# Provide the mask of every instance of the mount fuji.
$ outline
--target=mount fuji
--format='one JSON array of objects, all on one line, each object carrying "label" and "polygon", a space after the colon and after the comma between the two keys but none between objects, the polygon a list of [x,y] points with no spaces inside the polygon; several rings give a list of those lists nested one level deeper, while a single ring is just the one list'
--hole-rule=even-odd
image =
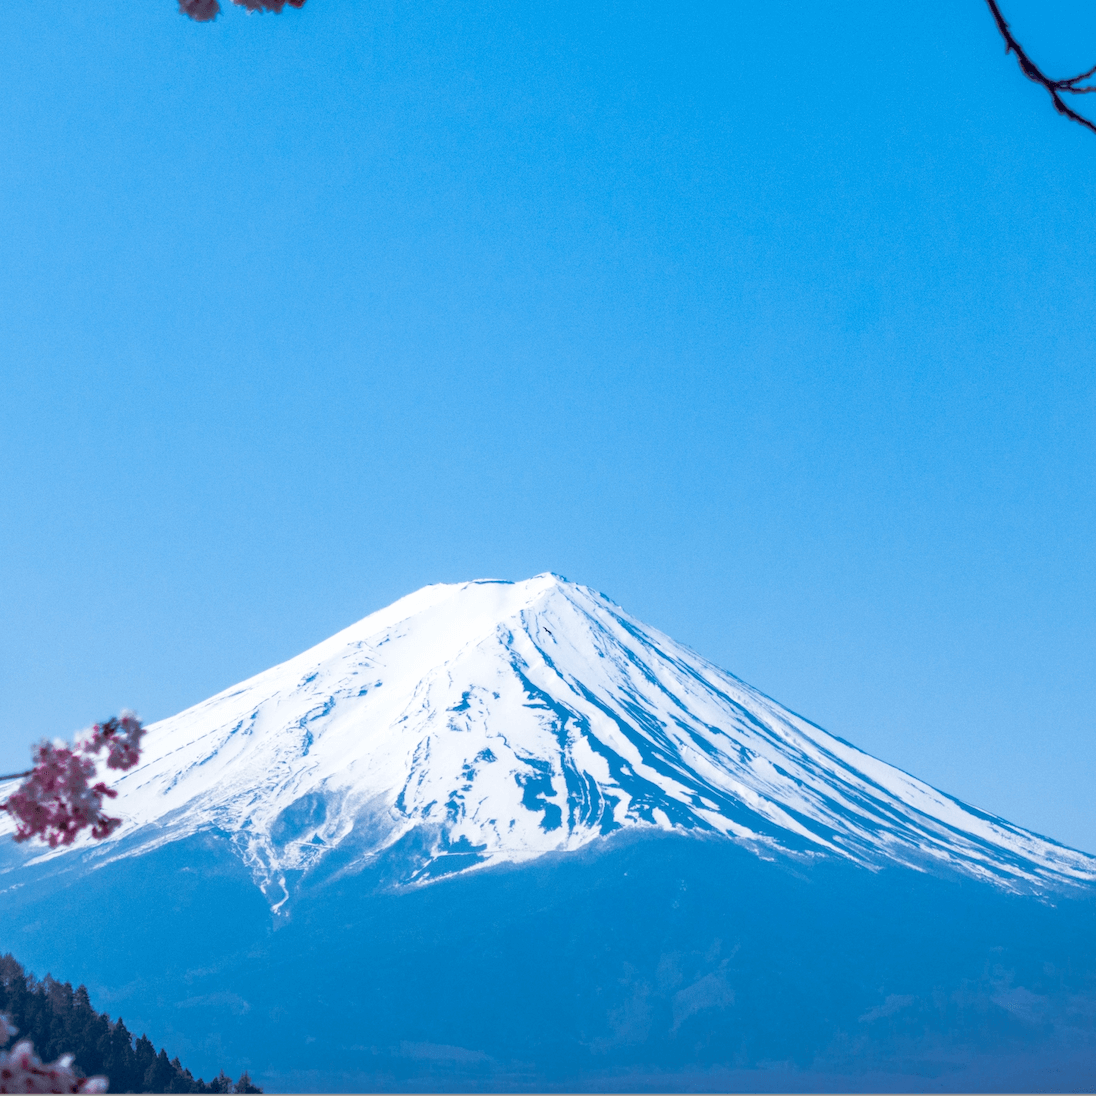
[{"label": "mount fuji", "polygon": [[[16,957],[87,984],[103,1007],[124,1008],[195,1062],[235,1060],[272,1088],[899,1088],[1000,1087],[1006,1077],[1048,1077],[1059,1090],[1096,1079],[1095,859],[956,800],[810,723],[585,587],[548,573],[523,582],[480,581],[424,587],[288,661],[149,728],[141,764],[115,781],[124,826],[107,841],[42,852],[6,844],[0,862],[0,912]],[[90,920],[78,912],[90,903],[110,916]]]}]

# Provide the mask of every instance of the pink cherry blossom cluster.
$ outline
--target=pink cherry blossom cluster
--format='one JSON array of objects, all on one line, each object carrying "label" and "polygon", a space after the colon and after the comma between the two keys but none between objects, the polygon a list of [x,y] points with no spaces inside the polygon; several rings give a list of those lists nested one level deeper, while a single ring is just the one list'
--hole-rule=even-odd
[{"label": "pink cherry blossom cluster", "polygon": [[[182,13],[197,21],[211,21],[220,13],[221,9],[218,0],[179,0],[179,8]],[[298,8],[304,6],[305,0],[233,0],[234,3],[251,11],[264,11],[281,12],[286,4]]]},{"label": "pink cherry blossom cluster", "polygon": [[[43,1064],[35,1053],[31,1041],[24,1040],[16,1044],[11,1051],[0,1051],[0,1093],[105,1093],[108,1089],[108,1079],[102,1076],[81,1079],[72,1068],[72,1055],[64,1055],[51,1064]],[[17,1033],[8,1016],[0,1012],[0,1045],[4,1044]]]},{"label": "pink cherry blossom cluster", "polygon": [[89,826],[94,839],[106,838],[121,824],[121,819],[107,816],[102,809],[103,797],[116,798],[117,792],[102,782],[89,783],[96,776],[97,764],[92,756],[107,748],[107,768],[125,770],[133,767],[140,757],[140,740],[145,731],[133,713],[126,711],[119,717],[94,726],[88,736],[73,747],[44,741],[33,747],[34,766],[18,789],[0,806],[17,820],[15,839],[18,843],[38,836],[52,847],[71,844],[82,829]]},{"label": "pink cherry blossom cluster", "polygon": [[104,746],[108,749],[107,768],[126,771],[136,765],[140,754],[140,740],[146,731],[133,712],[127,710],[101,724],[94,725],[90,735],[81,746],[85,753],[98,753]]}]

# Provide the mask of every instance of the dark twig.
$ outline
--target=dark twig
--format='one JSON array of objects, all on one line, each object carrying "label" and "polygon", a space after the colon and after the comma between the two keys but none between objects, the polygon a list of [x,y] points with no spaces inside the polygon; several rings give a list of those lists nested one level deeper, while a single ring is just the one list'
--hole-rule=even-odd
[{"label": "dark twig", "polygon": [[32,774],[33,770],[28,770],[26,771],[12,774],[0,775],[0,782],[5,782],[9,780],[20,778],[24,778]]},{"label": "dark twig", "polygon": [[1015,53],[1022,72],[1031,80],[1045,88],[1050,95],[1055,108],[1059,113],[1096,133],[1096,124],[1070,107],[1063,99],[1063,94],[1078,95],[1096,92],[1096,86],[1087,85],[1083,83],[1096,75],[1096,66],[1084,73],[1067,79],[1055,80],[1047,76],[1031,59],[1013,35],[995,0],[986,0],[1006,45],[1006,51]]}]

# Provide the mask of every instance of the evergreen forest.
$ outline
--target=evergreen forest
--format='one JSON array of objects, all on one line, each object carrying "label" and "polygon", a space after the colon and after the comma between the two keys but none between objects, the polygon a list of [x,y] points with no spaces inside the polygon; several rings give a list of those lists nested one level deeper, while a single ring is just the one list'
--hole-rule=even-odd
[{"label": "evergreen forest", "polygon": [[42,1061],[50,1062],[64,1054],[74,1055],[74,1068],[85,1076],[104,1074],[109,1078],[111,1092],[156,1093],[260,1093],[264,1090],[252,1084],[246,1070],[235,1083],[223,1072],[207,1083],[182,1066],[177,1056],[170,1060],[165,1049],[157,1050],[144,1033],[135,1040],[120,1017],[115,1021],[93,1009],[85,986],[81,985],[74,991],[70,983],[59,983],[48,975],[39,982],[8,953],[0,957],[0,1011],[8,1014],[18,1033],[12,1042],[29,1038]]}]

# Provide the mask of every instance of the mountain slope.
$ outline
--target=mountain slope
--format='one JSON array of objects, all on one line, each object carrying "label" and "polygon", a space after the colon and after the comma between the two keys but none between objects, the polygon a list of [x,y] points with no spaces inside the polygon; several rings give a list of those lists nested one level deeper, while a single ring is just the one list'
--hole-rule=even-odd
[{"label": "mountain slope", "polygon": [[486,581],[425,587],[294,658],[150,728],[142,765],[117,780],[124,830],[94,853],[94,860],[134,854],[208,830],[227,834],[275,909],[285,901],[295,879],[318,869],[336,847],[342,870],[359,870],[388,849],[410,848],[395,881],[407,883],[499,862],[521,862],[548,852],[574,850],[616,830],[647,829],[716,836],[770,856],[838,857],[862,864],[954,869],[1014,889],[1037,890],[1096,881],[1096,860],[973,809],[823,731],[661,633],[638,622],[603,595],[550,574],[517,583]]}]

